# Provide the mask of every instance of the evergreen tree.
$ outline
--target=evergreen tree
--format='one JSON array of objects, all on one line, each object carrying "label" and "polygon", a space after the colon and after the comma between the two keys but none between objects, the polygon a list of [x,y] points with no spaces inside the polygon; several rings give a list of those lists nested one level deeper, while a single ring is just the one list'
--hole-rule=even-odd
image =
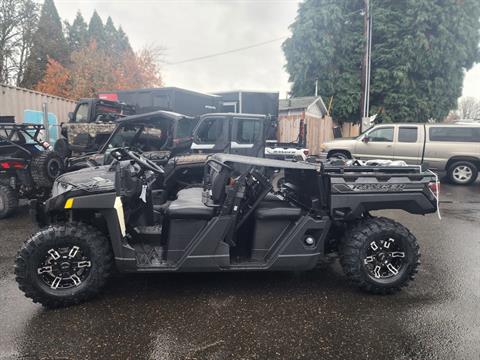
[{"label": "evergreen tree", "polygon": [[[431,118],[440,119],[447,115],[450,109],[456,108],[457,99],[461,94],[464,72],[473,66],[474,62],[479,60],[480,1],[476,0],[451,1],[447,0],[371,0],[371,11],[373,18],[372,67],[370,102],[371,114],[383,108],[386,121],[403,122],[425,121]],[[358,121],[360,117],[360,86],[361,64],[364,49],[362,8],[363,0],[307,0],[300,5],[296,20],[291,26],[292,36],[284,42],[283,47],[287,61],[287,70],[293,83],[292,92],[293,96],[314,95],[315,79],[318,79],[320,94],[325,97],[333,96],[333,117],[343,121]]]},{"label": "evergreen tree", "polygon": [[67,41],[70,53],[77,50],[83,48],[88,45],[88,26],[80,12],[78,11],[74,20],[71,25],[66,22]]},{"label": "evergreen tree", "polygon": [[68,53],[67,46],[62,29],[62,24],[53,0],[45,0],[41,12],[37,29],[33,37],[32,46],[26,65],[25,71],[21,85],[28,88],[33,88],[42,78],[44,74],[49,58],[56,60],[62,63],[66,61],[68,57]]},{"label": "evergreen tree", "polygon": [[118,33],[117,48],[120,53],[133,53],[133,51],[129,42],[129,40],[126,34],[123,30],[121,26],[118,29]]},{"label": "evergreen tree", "polygon": [[110,16],[107,19],[104,30],[105,32],[106,41],[108,49],[109,52],[114,55],[121,55],[116,51],[119,49],[116,49],[118,40],[119,39],[119,35]]},{"label": "evergreen tree", "polygon": [[108,48],[106,35],[103,23],[99,15],[95,10],[90,20],[88,27],[88,38],[89,42],[94,41],[99,49],[105,50]]}]

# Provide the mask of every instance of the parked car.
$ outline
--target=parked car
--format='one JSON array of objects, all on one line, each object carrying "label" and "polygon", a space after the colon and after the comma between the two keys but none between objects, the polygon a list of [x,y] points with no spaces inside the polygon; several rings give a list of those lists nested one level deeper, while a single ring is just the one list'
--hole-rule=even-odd
[{"label": "parked car", "polygon": [[446,175],[452,183],[462,185],[470,184],[476,180],[480,166],[480,124],[405,124],[379,124],[354,139],[340,139],[324,143],[322,150],[328,159],[333,157],[342,158],[375,159],[402,160],[412,165],[419,164],[424,164],[441,175]]}]

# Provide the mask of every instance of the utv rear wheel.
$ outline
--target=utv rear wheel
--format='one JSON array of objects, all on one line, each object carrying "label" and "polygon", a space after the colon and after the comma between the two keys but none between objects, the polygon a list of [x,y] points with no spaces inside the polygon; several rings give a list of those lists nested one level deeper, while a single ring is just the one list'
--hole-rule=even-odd
[{"label": "utv rear wheel", "polygon": [[0,220],[9,216],[17,209],[18,205],[18,199],[16,194],[11,187],[4,185],[0,185]]},{"label": "utv rear wheel", "polygon": [[352,229],[347,232],[341,244],[340,253],[340,260],[346,276],[360,289],[377,294],[388,294],[396,292],[413,280],[418,269],[420,255],[417,240],[404,226],[390,219],[380,217],[378,218],[371,218],[359,221]]},{"label": "utv rear wheel", "polygon": [[64,172],[64,164],[62,159],[56,152],[50,151],[44,151],[32,158],[31,167],[31,173],[34,183],[39,187],[51,187],[55,179]]},{"label": "utv rear wheel", "polygon": [[74,223],[65,225],[56,225],[40,231],[27,240],[17,255],[15,263],[15,275],[20,289],[35,302],[50,308],[62,307],[77,304],[87,300],[97,295],[104,285],[112,270],[113,259],[111,249],[107,239],[103,234],[93,227],[80,223]]}]

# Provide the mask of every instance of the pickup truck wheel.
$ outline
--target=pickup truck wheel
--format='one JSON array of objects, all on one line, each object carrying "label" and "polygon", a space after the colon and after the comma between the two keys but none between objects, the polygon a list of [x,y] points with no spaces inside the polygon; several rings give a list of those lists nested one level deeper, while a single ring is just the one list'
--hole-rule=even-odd
[{"label": "pickup truck wheel", "polygon": [[340,245],[340,260],[346,276],[359,288],[368,292],[376,294],[390,294],[396,292],[413,280],[420,262],[419,246],[415,237],[409,230],[400,224],[390,219],[378,217],[358,221],[346,234]]},{"label": "pickup truck wheel", "polygon": [[335,151],[329,154],[328,155],[327,159],[335,158],[343,160],[347,160],[351,158],[348,153],[343,152],[339,151]]},{"label": "pickup truck wheel", "polygon": [[0,220],[9,216],[15,211],[18,206],[18,198],[16,194],[10,186],[0,185]]},{"label": "pickup truck wheel", "polygon": [[451,183],[459,185],[467,185],[473,183],[476,179],[478,175],[478,170],[476,166],[472,163],[468,161],[457,161],[451,165],[448,169],[448,177]]},{"label": "pickup truck wheel", "polygon": [[16,280],[21,291],[35,302],[49,308],[62,307],[77,304],[93,297],[102,289],[113,268],[113,257],[109,242],[103,234],[93,227],[82,223],[71,223],[64,225],[55,225],[40,231],[27,240],[18,253],[15,262],[15,270]]}]

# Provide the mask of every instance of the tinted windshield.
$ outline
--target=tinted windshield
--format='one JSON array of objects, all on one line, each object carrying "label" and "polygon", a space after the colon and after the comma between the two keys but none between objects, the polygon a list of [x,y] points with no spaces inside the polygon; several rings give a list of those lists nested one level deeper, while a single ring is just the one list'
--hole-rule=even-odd
[{"label": "tinted windshield", "polygon": [[110,141],[108,146],[111,148],[126,147],[144,151],[157,151],[162,149],[167,140],[167,131],[160,125],[137,124],[139,125],[129,125],[121,127],[115,134]]},{"label": "tinted windshield", "polygon": [[193,132],[193,130],[196,125],[199,119],[195,119],[183,118],[178,121],[178,124],[175,137],[179,139],[191,137]]}]

